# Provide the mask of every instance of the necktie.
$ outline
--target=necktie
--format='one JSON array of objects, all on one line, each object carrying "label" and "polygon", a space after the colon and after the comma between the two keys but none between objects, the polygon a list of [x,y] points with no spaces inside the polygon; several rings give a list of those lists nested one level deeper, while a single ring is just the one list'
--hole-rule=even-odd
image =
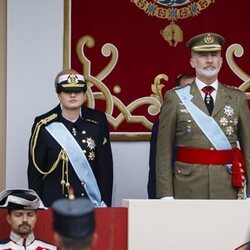
[{"label": "necktie", "polygon": [[202,87],[202,91],[205,93],[205,97],[204,101],[206,106],[208,110],[210,115],[212,114],[213,109],[214,105],[214,101],[211,95],[211,94],[215,89],[211,86],[207,86],[203,88]]}]

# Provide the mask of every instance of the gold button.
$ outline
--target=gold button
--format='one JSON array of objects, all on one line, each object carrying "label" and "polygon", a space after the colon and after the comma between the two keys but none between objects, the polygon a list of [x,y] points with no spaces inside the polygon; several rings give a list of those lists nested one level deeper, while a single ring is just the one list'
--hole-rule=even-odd
[{"label": "gold button", "polygon": [[86,154],[86,150],[83,150],[83,153]]},{"label": "gold button", "polygon": [[85,132],[83,129],[82,134],[86,134],[86,130]]},{"label": "gold button", "polygon": [[211,146],[210,150],[214,150],[213,146],[212,148]]},{"label": "gold button", "polygon": [[85,183],[86,182],[81,182],[82,187]]},{"label": "gold button", "polygon": [[86,140],[84,139],[83,138],[82,143],[86,143]]},{"label": "gold button", "polygon": [[84,195],[84,193],[81,193],[82,198]]}]

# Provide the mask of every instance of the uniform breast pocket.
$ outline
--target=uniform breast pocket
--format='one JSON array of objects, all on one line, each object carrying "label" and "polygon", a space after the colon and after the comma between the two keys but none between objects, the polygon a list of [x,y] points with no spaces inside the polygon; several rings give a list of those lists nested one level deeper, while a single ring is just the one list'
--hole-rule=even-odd
[{"label": "uniform breast pocket", "polygon": [[190,184],[191,184],[193,179],[192,168],[190,164],[180,162],[176,162],[174,173],[174,195],[176,199],[190,199],[192,196],[192,188]]},{"label": "uniform breast pocket", "polygon": [[177,162],[176,162],[174,170],[174,174],[177,176],[187,176],[191,174],[191,166],[188,164]]}]

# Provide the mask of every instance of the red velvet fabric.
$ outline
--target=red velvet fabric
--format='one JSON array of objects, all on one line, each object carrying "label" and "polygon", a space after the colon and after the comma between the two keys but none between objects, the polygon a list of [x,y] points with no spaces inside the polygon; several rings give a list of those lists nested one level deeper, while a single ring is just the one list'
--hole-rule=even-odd
[{"label": "red velvet fabric", "polygon": [[[188,72],[195,73],[189,64],[190,52],[185,45],[188,40],[195,35],[205,32],[213,32],[221,34],[226,39],[223,51],[223,55],[228,47],[236,42],[244,48],[244,54],[240,58],[235,57],[236,64],[246,73],[249,73],[250,43],[250,37],[248,34],[248,27],[250,23],[249,15],[250,1],[241,1],[215,0],[205,9],[201,11],[198,15],[184,19],[179,19],[174,22],[183,30],[183,41],[178,43],[176,47],[170,45],[165,41],[160,33],[171,22],[167,19],[161,19],[147,14],[131,1],[119,1],[107,0],[103,1],[83,0],[72,0],[71,55],[72,67],[83,73],[83,67],[76,54],[76,45],[80,38],[85,35],[91,35],[95,41],[95,46],[92,48],[86,48],[85,53],[91,63],[91,76],[97,76],[104,68],[111,58],[101,55],[101,49],[104,44],[109,43],[115,45],[119,53],[119,56],[117,64],[110,74],[103,79],[103,83],[108,87],[112,94],[121,100],[126,106],[136,99],[152,95],[151,86],[157,74],[164,73],[169,77],[168,82],[163,81],[166,85],[163,89],[163,93],[174,86],[175,79],[179,74]],[[224,56],[224,63],[219,78],[222,83],[239,87],[243,82],[229,67]],[[131,123],[123,122],[114,132],[147,132],[149,129],[138,123]],[[145,105],[135,110],[134,115],[144,115],[152,122],[158,120],[157,116],[149,115],[147,111],[148,106]],[[104,101],[97,101],[97,108],[104,111],[106,107]],[[210,1],[200,0],[192,0],[189,4],[197,2],[203,6]],[[115,85],[121,86],[121,91],[118,95],[112,91]],[[157,5],[156,1],[139,1],[142,6],[147,2],[151,2]],[[113,115],[115,117],[121,112],[115,108]],[[114,127],[110,130],[114,131]]]}]

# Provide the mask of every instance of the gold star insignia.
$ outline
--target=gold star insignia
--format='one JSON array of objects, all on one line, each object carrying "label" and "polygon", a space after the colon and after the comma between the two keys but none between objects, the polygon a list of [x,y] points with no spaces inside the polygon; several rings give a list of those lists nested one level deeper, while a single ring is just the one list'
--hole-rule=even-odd
[{"label": "gold star insignia", "polygon": [[90,137],[86,139],[88,140],[86,141],[87,143],[87,147],[91,148],[90,149],[90,150],[95,149],[96,145],[94,140]]},{"label": "gold star insignia", "polygon": [[94,160],[95,158],[95,152],[91,151],[90,153],[89,151],[88,159],[90,160]]}]

